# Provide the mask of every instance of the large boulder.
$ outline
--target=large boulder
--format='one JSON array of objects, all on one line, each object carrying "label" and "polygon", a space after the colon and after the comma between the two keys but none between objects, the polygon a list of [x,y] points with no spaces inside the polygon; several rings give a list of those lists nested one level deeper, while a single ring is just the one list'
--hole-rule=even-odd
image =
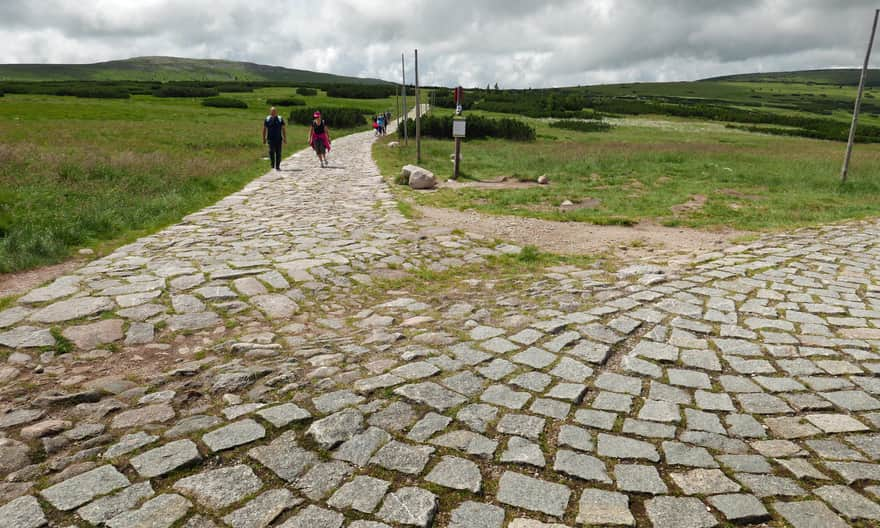
[{"label": "large boulder", "polygon": [[409,186],[414,189],[430,189],[435,187],[437,182],[433,173],[423,168],[412,165],[407,165],[402,168],[401,176],[404,181],[408,182]]}]

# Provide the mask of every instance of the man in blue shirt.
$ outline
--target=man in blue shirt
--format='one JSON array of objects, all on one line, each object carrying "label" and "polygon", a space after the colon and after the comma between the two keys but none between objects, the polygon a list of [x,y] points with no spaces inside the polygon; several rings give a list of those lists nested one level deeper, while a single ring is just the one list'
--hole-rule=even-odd
[{"label": "man in blue shirt", "polygon": [[270,115],[265,118],[262,135],[264,146],[268,141],[269,149],[269,157],[271,166],[276,170],[280,170],[280,166],[282,155],[282,144],[287,144],[286,135],[286,125],[282,117],[278,116],[277,109],[273,106],[270,110]]}]

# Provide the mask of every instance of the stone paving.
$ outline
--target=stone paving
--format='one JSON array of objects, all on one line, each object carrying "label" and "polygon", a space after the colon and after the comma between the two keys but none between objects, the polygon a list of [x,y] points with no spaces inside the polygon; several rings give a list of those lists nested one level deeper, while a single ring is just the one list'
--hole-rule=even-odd
[{"label": "stone paving", "polygon": [[336,140],[329,169],[320,169],[308,153],[299,153],[237,194],[16,300],[0,317],[0,526],[30,528],[46,526],[294,528],[385,527],[532,528],[595,526],[711,527],[724,525],[813,527],[870,526],[880,524],[880,286],[880,224],[868,222],[801,230],[693,258],[683,272],[637,262],[617,270],[563,266],[488,276],[479,267],[495,256],[518,253],[520,248],[449,230],[423,231],[401,216],[370,158],[371,136],[360,134]]}]

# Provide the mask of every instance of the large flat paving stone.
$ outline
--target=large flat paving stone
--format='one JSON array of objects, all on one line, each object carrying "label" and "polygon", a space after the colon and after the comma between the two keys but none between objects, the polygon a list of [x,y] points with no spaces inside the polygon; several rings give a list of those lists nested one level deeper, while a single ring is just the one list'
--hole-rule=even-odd
[{"label": "large flat paving stone", "polygon": [[214,509],[224,508],[238,502],[247,496],[259,491],[263,484],[250,467],[243,465],[234,466],[207,471],[181,479],[174,484],[173,489],[179,492],[192,497],[203,506]]},{"label": "large flat paving stone", "polygon": [[163,494],[152,499],[143,504],[139,509],[122,513],[106,522],[108,528],[169,528],[185,516],[192,507],[192,503],[182,496],[175,494]]},{"label": "large flat paving stone", "polygon": [[506,471],[499,480],[498,489],[496,498],[499,502],[513,506],[554,516],[561,517],[565,514],[572,491],[564,485],[537,479],[518,473]]},{"label": "large flat paving stone", "polygon": [[32,496],[22,496],[0,507],[0,526],[20,528],[41,528],[48,525],[48,521],[37,499]]},{"label": "large flat paving stone", "polygon": [[145,452],[131,459],[130,463],[140,476],[146,478],[152,478],[164,475],[179,468],[203,460],[196,445],[191,440],[185,439],[172,442]]},{"label": "large flat paving stone", "polygon": [[72,510],[90,501],[100,495],[106,494],[129,485],[129,480],[112,465],[105,465],[74,477],[41,491],[40,495],[56,508],[63,511]]},{"label": "large flat paving stone", "polygon": [[388,494],[385,498],[381,508],[377,514],[378,518],[389,523],[415,526],[421,528],[426,528],[431,525],[438,506],[438,500],[437,496],[424,489],[416,487],[403,487],[395,492]]}]

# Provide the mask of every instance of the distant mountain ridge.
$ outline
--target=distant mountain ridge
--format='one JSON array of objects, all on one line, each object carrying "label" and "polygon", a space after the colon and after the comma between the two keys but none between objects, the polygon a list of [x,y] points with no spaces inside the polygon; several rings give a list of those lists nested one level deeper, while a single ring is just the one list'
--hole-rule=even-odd
[{"label": "distant mountain ridge", "polygon": [[388,84],[380,79],[354,77],[245,62],[213,59],[194,59],[158,56],[150,56],[86,64],[0,64],[0,80],[9,81],[75,81],[82,80],[105,81],[249,81],[359,84]]},{"label": "distant mountain ridge", "polygon": [[[846,68],[844,69],[825,69],[779,72],[753,73],[722,76],[703,79],[701,81],[747,82],[807,83],[831,85],[858,86],[861,69]],[[866,85],[871,86],[880,86],[880,69],[869,69]]]}]

